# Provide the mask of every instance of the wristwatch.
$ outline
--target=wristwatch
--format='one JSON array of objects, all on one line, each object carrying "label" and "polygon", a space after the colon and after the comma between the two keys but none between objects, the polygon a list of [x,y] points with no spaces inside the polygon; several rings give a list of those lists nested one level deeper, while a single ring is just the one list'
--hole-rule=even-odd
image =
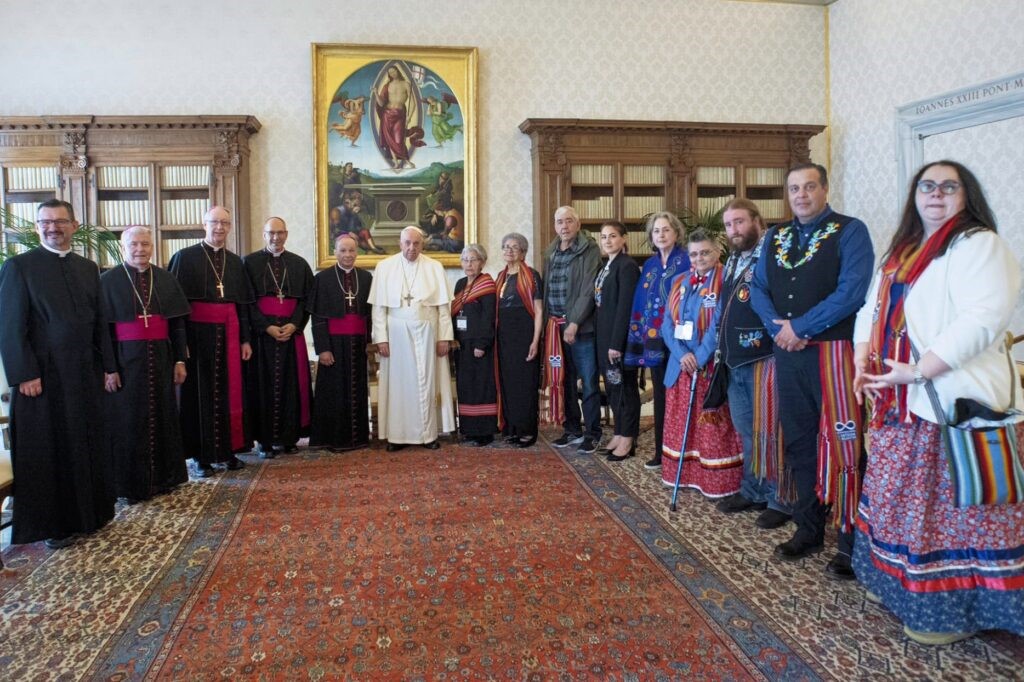
[{"label": "wristwatch", "polygon": [[917,364],[912,365],[913,379],[913,385],[923,385],[927,380],[923,375],[920,368]]}]

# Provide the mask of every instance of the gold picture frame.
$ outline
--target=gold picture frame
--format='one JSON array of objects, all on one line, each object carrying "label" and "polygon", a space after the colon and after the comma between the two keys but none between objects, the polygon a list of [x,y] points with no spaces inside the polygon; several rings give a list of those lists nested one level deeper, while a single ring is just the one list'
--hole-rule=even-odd
[{"label": "gold picture frame", "polygon": [[335,44],[312,44],[316,210],[316,258],[319,269],[334,264],[333,240],[342,232],[352,233],[359,245],[358,266],[373,267],[383,258],[398,252],[398,233],[407,225],[420,225],[428,234],[425,252],[448,267],[458,267],[462,246],[477,240],[476,161],[477,48]]}]

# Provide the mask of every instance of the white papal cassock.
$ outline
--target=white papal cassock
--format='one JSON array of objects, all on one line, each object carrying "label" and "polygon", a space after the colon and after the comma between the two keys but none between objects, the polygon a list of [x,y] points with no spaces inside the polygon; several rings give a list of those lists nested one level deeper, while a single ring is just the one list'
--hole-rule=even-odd
[{"label": "white papal cassock", "polygon": [[454,339],[450,310],[450,297],[443,267],[436,261],[422,254],[411,264],[400,253],[382,260],[376,267],[368,301],[372,306],[372,343],[388,342],[391,357],[380,359],[378,414],[379,435],[390,443],[401,444],[429,443],[438,437],[439,432],[451,432],[456,428],[448,358],[436,356],[436,342]]}]

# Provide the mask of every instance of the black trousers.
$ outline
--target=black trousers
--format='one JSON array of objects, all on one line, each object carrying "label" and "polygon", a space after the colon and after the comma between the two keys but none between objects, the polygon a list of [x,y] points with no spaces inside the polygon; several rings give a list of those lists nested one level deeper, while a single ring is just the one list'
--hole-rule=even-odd
[{"label": "black trousers", "polygon": [[665,411],[666,407],[666,389],[664,382],[666,370],[664,365],[650,367],[653,394],[655,434],[655,449],[653,457],[660,460],[662,455]]},{"label": "black trousers", "polygon": [[[636,368],[629,368],[620,365],[622,381],[617,385],[609,383],[606,378],[604,384],[608,402],[614,418],[614,435],[632,438],[637,438],[639,434],[639,424],[640,404],[638,382],[638,372]],[[598,347],[597,352],[597,358],[599,371],[602,377],[606,377],[606,371],[609,367],[608,350]]]}]

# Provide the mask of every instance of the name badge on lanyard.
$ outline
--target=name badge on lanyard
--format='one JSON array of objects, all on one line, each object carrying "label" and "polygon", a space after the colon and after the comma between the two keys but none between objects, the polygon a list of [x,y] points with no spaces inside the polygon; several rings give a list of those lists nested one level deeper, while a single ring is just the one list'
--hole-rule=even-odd
[{"label": "name badge on lanyard", "polygon": [[694,325],[692,321],[688,320],[675,325],[674,337],[677,339],[688,341],[693,339]]},{"label": "name badge on lanyard", "polygon": [[468,328],[468,319],[460,315],[456,317],[456,329],[459,331],[466,331]]}]

